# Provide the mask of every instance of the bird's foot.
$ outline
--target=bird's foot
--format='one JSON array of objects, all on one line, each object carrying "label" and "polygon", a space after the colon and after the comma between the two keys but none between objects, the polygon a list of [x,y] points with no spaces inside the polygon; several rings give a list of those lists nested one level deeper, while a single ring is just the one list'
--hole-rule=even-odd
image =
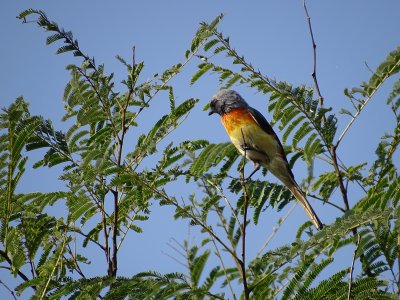
[{"label": "bird's foot", "polygon": [[241,144],[240,146],[243,151],[256,151],[256,150],[255,148],[250,146],[245,143],[246,144]]}]

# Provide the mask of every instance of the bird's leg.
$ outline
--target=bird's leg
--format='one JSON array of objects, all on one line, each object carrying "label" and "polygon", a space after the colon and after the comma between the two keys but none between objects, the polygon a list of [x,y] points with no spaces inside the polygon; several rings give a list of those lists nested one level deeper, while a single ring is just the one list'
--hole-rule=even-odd
[{"label": "bird's leg", "polygon": [[267,154],[263,151],[253,147],[247,144],[241,144],[240,146],[241,148],[244,152],[248,151],[252,151],[265,155]]},{"label": "bird's leg", "polygon": [[[257,149],[252,146],[248,145],[245,140],[245,135],[244,137],[243,129],[241,129],[242,136],[243,142],[240,146],[244,153],[245,158],[247,158],[247,151],[253,151],[264,154],[264,152]],[[261,167],[259,163],[254,161],[253,160],[254,165],[254,169],[253,171],[248,177],[243,179],[242,181],[242,185],[244,185],[248,179],[250,179],[260,168]],[[244,163],[242,167],[243,168],[244,168]],[[244,170],[242,169],[241,169],[242,172]]]},{"label": "bird's leg", "polygon": [[255,162],[254,163],[254,169],[252,173],[245,179],[247,180],[249,179],[260,169],[261,165],[259,163]]},{"label": "bird's leg", "polygon": [[240,146],[243,151],[247,151],[252,150],[254,149],[246,144],[241,144]]},{"label": "bird's leg", "polygon": [[253,147],[252,147],[249,145],[245,143],[243,144],[240,145],[240,146],[243,151],[259,151]]},{"label": "bird's leg", "polygon": [[[254,169],[250,175],[245,178],[241,180],[241,184],[244,185],[246,184],[247,180],[248,180],[260,169],[261,165],[258,163],[254,162]],[[243,167],[244,169],[244,166]]]}]

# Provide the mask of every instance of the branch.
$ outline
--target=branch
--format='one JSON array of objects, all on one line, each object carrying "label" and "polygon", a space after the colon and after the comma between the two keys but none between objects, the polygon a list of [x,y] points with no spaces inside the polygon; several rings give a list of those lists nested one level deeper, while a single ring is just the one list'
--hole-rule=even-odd
[{"label": "branch", "polygon": [[78,228],[74,227],[70,227],[71,231],[72,231],[81,235],[98,246],[99,246],[104,252],[106,248],[97,241],[94,239],[88,236],[90,235],[86,234],[83,232]]},{"label": "branch", "polygon": [[[218,190],[222,197],[228,205],[231,211],[231,212],[239,226],[241,232],[242,234],[242,226],[235,211],[232,206],[229,200],[223,192],[222,188],[210,180],[204,177],[204,176],[200,178],[202,182],[207,194],[211,197],[213,194],[214,196],[214,191],[210,191],[209,187],[205,184],[207,183],[210,184],[213,188]],[[218,205],[215,206],[215,211],[219,218],[220,219],[222,228],[223,228],[226,235],[231,244],[233,250],[236,247],[234,242],[229,236],[229,226]]]},{"label": "branch", "polygon": [[336,151],[336,146],[332,145],[330,148],[330,153],[332,158],[333,164],[335,171],[337,179],[340,192],[341,192],[344,204],[344,210],[347,211],[350,209],[348,198],[347,191],[346,187],[344,186],[343,177],[339,169],[337,156]]},{"label": "branch", "polygon": [[114,136],[118,141],[120,144],[121,140],[121,139],[119,135],[118,136],[118,131],[115,124],[114,124],[112,116],[109,105],[107,104],[108,100],[103,98],[100,93],[100,92],[96,87],[95,83],[93,82],[93,78],[86,74],[86,71],[84,71],[80,68],[77,68],[78,72],[84,77],[91,87],[102,105],[103,111],[106,114],[109,121],[113,129],[114,135]]},{"label": "branch", "polygon": [[[229,200],[223,192],[223,191],[220,186],[219,186],[207,178],[203,178],[202,176],[201,180],[204,181],[204,180],[209,184],[219,191],[219,192],[221,196],[225,201],[229,207],[232,214],[238,223],[239,227],[240,225],[240,229],[242,232],[243,235],[242,226],[242,225],[234,209]],[[209,195],[212,195],[210,192]]]},{"label": "branch", "polygon": [[[320,107],[323,108],[324,104],[324,99],[320,91],[316,73],[317,56],[316,55],[316,44],[314,38],[311,22],[311,19],[308,13],[308,12],[306,4],[306,0],[303,0],[303,5],[307,20],[313,48],[313,70],[312,75],[314,82],[316,90],[317,90]],[[323,114],[322,119],[322,123],[323,125],[326,121],[325,114]]]},{"label": "branch", "polygon": [[356,246],[355,248],[352,260],[352,265],[351,265],[349,281],[348,294],[347,299],[349,300],[351,299],[352,283],[354,267],[356,255],[356,253],[358,249],[360,242],[360,236],[358,233],[357,238]]},{"label": "branch", "polygon": [[[235,252],[226,245],[214,232],[211,227],[212,226],[208,226],[198,219],[197,216],[181,207],[177,201],[167,196],[164,191],[161,191],[152,185],[148,183],[141,178],[137,178],[141,185],[142,185],[150,190],[160,198],[179,209],[180,210],[185,211],[188,217],[201,227],[208,233],[217,241],[221,244],[221,245],[227,252],[231,254],[235,261],[239,262],[240,263],[241,262],[240,258],[238,258]],[[137,176],[137,174],[133,173],[128,173],[132,176]]]},{"label": "branch", "polygon": [[112,249],[113,249],[111,261],[111,273],[113,277],[116,277],[118,268],[117,259],[118,259],[117,255],[118,251],[118,245],[117,241],[118,229],[118,218],[119,214],[118,197],[118,192],[116,191],[112,191],[112,192],[114,196],[114,218],[112,224],[113,224],[112,229]]},{"label": "branch", "polygon": [[237,300],[237,298],[234,292],[231,284],[231,280],[230,280],[223,260],[217,245],[213,236],[211,236],[214,247],[216,251],[215,253],[219,259],[225,276],[227,284],[228,284],[230,291],[234,300]]},{"label": "branch", "polygon": [[[7,253],[2,250],[0,250],[0,255],[8,262],[11,267],[12,265],[12,261],[8,255],[7,254]],[[19,270],[17,272],[18,276],[26,282],[30,281],[30,280],[24,273]],[[32,289],[36,290],[36,286],[31,286]]]},{"label": "branch", "polygon": [[[139,109],[136,114],[130,121],[126,126],[129,127],[131,126],[139,115],[149,103],[160,91],[164,89],[167,85],[176,75],[180,73],[183,68],[188,64],[193,57],[195,57],[200,48],[206,41],[203,41],[194,52],[192,52],[182,64],[176,69],[174,73],[173,73],[166,79],[160,84],[157,85],[156,84],[157,88],[153,94],[149,96],[149,97],[143,104]],[[133,52],[133,56],[135,55]]]},{"label": "branch", "polygon": [[66,238],[64,237],[60,252],[60,253],[57,258],[57,259],[54,264],[54,266],[51,271],[49,275],[48,273],[48,277],[45,285],[42,290],[42,292],[39,298],[40,300],[44,299],[46,294],[47,288],[48,288],[51,281],[53,275],[56,271],[58,265],[60,261],[63,257],[63,253],[66,243]]},{"label": "branch", "polygon": [[[344,210],[347,211],[350,209],[348,198],[347,189],[344,184],[343,177],[339,169],[337,156],[336,151],[336,147],[335,145],[331,145],[330,149],[330,153],[333,161],[333,164],[335,171],[339,187],[339,188],[341,192],[344,204]],[[367,275],[369,277],[373,277],[374,275],[369,266],[367,264],[364,269],[364,271]],[[352,232],[354,236],[357,236],[358,234],[357,228],[352,228]],[[365,255],[361,253],[360,258],[360,259],[362,263],[365,259]]]},{"label": "branch", "polygon": [[137,213],[134,208],[133,213],[134,211],[134,213],[131,218],[129,215],[127,217],[130,219],[128,224],[126,226],[126,231],[123,231],[123,233],[118,244],[118,245],[117,249],[119,250],[128,233],[130,230],[131,225],[136,221],[135,217],[139,214],[139,210]]},{"label": "branch", "polygon": [[[74,268],[77,272],[82,278],[86,278],[86,277],[83,272],[79,265],[78,261],[77,260],[76,250],[76,246],[75,244],[74,249],[73,251],[68,243],[66,249],[67,250],[69,255],[71,256],[74,266]],[[64,256],[64,258],[66,261],[69,259]],[[76,245],[76,238],[75,240],[74,238],[74,242]]]},{"label": "branch", "polygon": [[101,204],[102,205],[101,210],[101,219],[102,227],[104,238],[104,245],[103,247],[106,258],[108,269],[108,275],[111,276],[110,271],[111,267],[110,252],[109,244],[108,242],[109,234],[107,230],[107,224],[105,212],[104,203],[104,198]]},{"label": "branch", "polygon": [[365,100],[361,102],[357,111],[346,126],[341,134],[338,139],[336,143],[335,147],[339,147],[338,146],[345,135],[354,122],[356,118],[360,115],[363,110],[368,103],[376,92],[386,80],[387,78],[391,76],[395,68],[397,68],[400,64],[400,59],[386,74],[382,79],[378,85],[373,89]]},{"label": "branch", "polygon": [[10,293],[12,295],[13,299],[17,300],[17,298],[13,290],[8,287],[2,280],[0,280],[0,284],[4,286]]},{"label": "branch", "polygon": [[334,203],[327,200],[324,200],[324,199],[312,194],[307,194],[307,196],[315,199],[319,201],[323,202],[323,204],[327,204],[332,206],[336,208],[344,213],[346,212],[345,209],[344,209],[338,205],[337,205]]},{"label": "branch", "polygon": [[[243,164],[241,168],[241,180],[243,183],[242,190],[243,188],[244,205],[244,209],[242,227],[242,259],[240,264],[243,281],[244,293],[244,299],[247,300],[249,299],[250,293],[247,282],[246,269],[246,233],[247,221],[248,203],[249,201],[248,196],[246,179],[245,174],[245,161],[247,157],[246,149],[244,149],[244,155],[245,159],[243,160]],[[245,137],[242,129],[241,128],[242,138],[243,144],[246,145]]]}]

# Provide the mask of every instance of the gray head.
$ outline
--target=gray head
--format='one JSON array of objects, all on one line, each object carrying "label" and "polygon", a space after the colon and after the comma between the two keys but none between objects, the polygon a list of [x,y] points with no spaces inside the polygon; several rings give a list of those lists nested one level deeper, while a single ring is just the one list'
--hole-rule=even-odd
[{"label": "gray head", "polygon": [[236,108],[245,108],[250,106],[247,103],[236,91],[232,90],[222,89],[217,92],[217,93],[213,95],[210,104],[210,110],[209,115],[214,114],[212,113],[217,113],[222,116],[227,113]]}]

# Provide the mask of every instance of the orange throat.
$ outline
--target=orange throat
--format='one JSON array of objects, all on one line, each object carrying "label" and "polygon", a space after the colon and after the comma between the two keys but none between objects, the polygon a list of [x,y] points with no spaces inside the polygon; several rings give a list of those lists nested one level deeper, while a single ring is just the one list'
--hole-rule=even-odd
[{"label": "orange throat", "polygon": [[246,108],[237,108],[227,113],[222,116],[221,121],[226,130],[228,134],[230,134],[237,129],[247,125],[254,124],[256,124],[255,120],[247,110]]}]

